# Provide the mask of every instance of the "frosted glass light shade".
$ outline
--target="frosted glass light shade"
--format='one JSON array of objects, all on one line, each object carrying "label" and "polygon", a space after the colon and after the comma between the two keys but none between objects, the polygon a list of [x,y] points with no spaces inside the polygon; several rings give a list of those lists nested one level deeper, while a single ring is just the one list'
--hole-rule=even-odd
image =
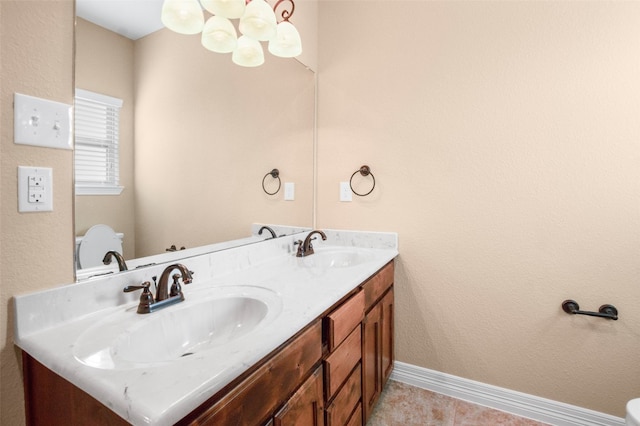
[{"label": "frosted glass light shade", "polygon": [[246,67],[256,67],[262,65],[264,62],[264,53],[261,45],[258,41],[243,34],[237,41],[237,48],[233,51],[232,60],[235,64]]},{"label": "frosted glass light shade", "polygon": [[287,21],[282,21],[277,26],[277,30],[275,38],[271,39],[269,42],[268,49],[270,53],[276,56],[286,58],[294,57],[300,55],[302,52],[301,38],[297,30],[294,25]]},{"label": "frosted glass light shade", "polygon": [[164,26],[180,34],[196,34],[203,30],[204,22],[204,15],[201,7],[197,0],[165,0],[163,4],[161,15],[161,19]]},{"label": "frosted glass light shade", "polygon": [[233,52],[237,45],[237,34],[233,25],[229,19],[219,16],[213,16],[208,19],[203,28],[201,40],[203,46],[209,50],[219,53],[228,53]]},{"label": "frosted glass light shade", "polygon": [[257,40],[264,41],[270,40],[276,33],[276,19],[273,9],[263,0],[252,0],[246,7],[244,15],[240,18],[239,29],[241,33]]},{"label": "frosted glass light shade", "polygon": [[245,7],[246,3],[245,0],[201,0],[203,7],[213,14],[217,16],[223,17],[231,19],[236,19],[242,17],[245,11]]}]

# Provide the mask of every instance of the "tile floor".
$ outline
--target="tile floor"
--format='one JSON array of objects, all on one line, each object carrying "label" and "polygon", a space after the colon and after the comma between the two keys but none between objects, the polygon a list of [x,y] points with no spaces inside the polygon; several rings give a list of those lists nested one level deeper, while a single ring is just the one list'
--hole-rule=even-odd
[{"label": "tile floor", "polygon": [[541,426],[545,424],[467,402],[395,381],[389,380],[381,395],[380,399],[366,426],[499,426]]}]

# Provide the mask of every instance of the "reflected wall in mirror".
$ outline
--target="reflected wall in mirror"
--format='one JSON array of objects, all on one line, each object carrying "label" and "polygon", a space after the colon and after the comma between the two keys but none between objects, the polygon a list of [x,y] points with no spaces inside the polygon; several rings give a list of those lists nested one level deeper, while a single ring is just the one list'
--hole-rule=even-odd
[{"label": "reflected wall in mirror", "polygon": [[[79,88],[123,99],[120,126],[120,182],[124,189],[119,196],[76,196],[75,227],[77,236],[82,236],[92,225],[104,223],[123,235],[123,252],[126,259],[138,258],[163,252],[172,245],[189,248],[250,236],[252,223],[271,223],[308,227],[312,226],[313,192],[313,152],[315,105],[315,74],[296,60],[269,57],[263,66],[256,68],[242,68],[232,63],[230,55],[215,54],[203,48],[199,36],[185,36],[163,29],[134,41],[78,17],[76,28],[76,52],[75,85]],[[274,168],[279,169],[283,187],[276,195],[267,195],[262,188],[263,177]],[[284,182],[295,183],[295,200],[284,201]]]}]

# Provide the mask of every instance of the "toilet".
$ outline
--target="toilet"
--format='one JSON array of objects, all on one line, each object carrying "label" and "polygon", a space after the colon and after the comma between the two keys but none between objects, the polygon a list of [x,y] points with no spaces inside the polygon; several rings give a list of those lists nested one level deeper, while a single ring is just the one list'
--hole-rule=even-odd
[{"label": "toilet", "polygon": [[626,415],[626,426],[640,426],[640,397],[635,399],[631,400],[627,403],[626,410],[627,414]]},{"label": "toilet", "polygon": [[82,237],[76,237],[77,261],[77,269],[81,269],[99,266],[103,266],[103,258],[108,251],[116,251],[122,254],[122,245],[123,233],[117,234],[109,225],[100,224],[92,226]]}]

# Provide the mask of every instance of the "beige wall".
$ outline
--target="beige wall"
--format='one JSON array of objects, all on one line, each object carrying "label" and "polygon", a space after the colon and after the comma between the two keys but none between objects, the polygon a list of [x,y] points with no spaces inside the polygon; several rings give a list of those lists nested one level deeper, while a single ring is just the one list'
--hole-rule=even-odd
[{"label": "beige wall", "polygon": [[[616,415],[623,416],[626,400],[640,396],[640,286],[640,123],[640,2],[575,2],[397,1],[320,1],[319,90],[318,227],[398,231],[401,248],[396,277],[397,317],[397,359],[411,364]],[[378,183],[372,195],[349,203],[338,202],[338,182],[345,181],[363,164],[370,165]],[[613,303],[620,311],[620,321],[566,315],[559,306],[566,298],[575,298],[583,309],[596,310],[604,303]]]},{"label": "beige wall", "polygon": [[83,235],[94,224],[107,224],[117,232],[124,232],[123,253],[126,259],[135,257],[134,169],[134,147],[133,143],[134,121],[134,41],[79,18],[76,25],[75,87],[122,99],[123,105],[120,114],[119,150],[120,156],[120,183],[124,188],[120,195],[98,196],[77,196],[75,200],[75,223],[76,235]]},{"label": "beige wall", "polygon": [[[198,37],[183,36],[164,29],[137,41],[135,47],[136,127],[135,131],[136,215],[137,257],[162,252],[171,245],[191,247],[250,236],[250,223],[281,223],[300,226],[311,226],[313,181],[314,74],[295,60],[278,58],[266,53],[264,65],[258,68],[242,68],[232,63],[230,55],[215,54],[203,48]],[[264,194],[261,184],[263,177],[274,168],[280,169],[282,183],[295,183],[295,201],[283,201],[283,187],[275,196]],[[278,187],[267,186],[271,193]],[[266,181],[268,186],[272,179],[269,175]]]},{"label": "beige wall", "polygon": [[[281,223],[304,226],[311,226],[314,84],[314,75],[295,61],[268,57],[266,65],[257,70],[243,70],[231,63],[229,55],[215,55],[202,47],[198,37],[187,37],[163,30],[135,42],[78,18],[76,33],[76,86],[123,99],[120,136],[121,180],[124,190],[120,196],[76,196],[76,235],[83,235],[92,224],[103,223],[124,234],[124,255],[128,259],[162,252],[171,245],[191,247],[248,236],[252,222]],[[282,169],[282,179],[297,184],[297,196],[294,202],[283,202],[281,192],[271,198],[262,194],[260,182],[265,173],[274,167]],[[134,150],[134,123],[137,138]]]},{"label": "beige wall", "polygon": [[[320,9],[319,226],[399,231],[401,244],[397,276],[397,357],[401,361],[622,416],[625,401],[640,394],[636,356],[640,351],[638,286],[640,235],[639,100],[640,4],[629,2],[321,2]],[[16,92],[72,103],[73,3],[66,1],[4,1],[0,2],[1,97],[0,240],[2,316],[1,425],[23,423],[22,389],[18,358],[12,344],[11,295],[49,287],[72,280],[72,154],[67,151],[13,145],[12,96]],[[46,166],[54,169],[54,212],[19,215],[16,209],[16,165]],[[363,162],[371,166],[379,185],[371,196],[348,203],[338,203],[338,181],[345,181]],[[570,317],[560,311],[560,302],[570,296],[588,310],[610,302],[620,309],[621,320],[613,322],[583,317]]]},{"label": "beige wall", "polygon": [[[0,324],[2,342],[1,361],[1,404],[0,425],[18,425],[24,423],[24,410],[22,384],[18,354],[13,344],[13,313],[10,299],[12,295],[47,288],[73,280],[72,169],[72,152],[68,151],[13,144],[13,93],[17,92],[71,104],[73,95],[72,71],[73,65],[73,3],[69,1],[13,1],[1,0],[0,4],[1,94],[0,189],[1,193],[0,232],[1,309]],[[17,213],[17,165],[53,167],[53,212],[39,213]]]}]

